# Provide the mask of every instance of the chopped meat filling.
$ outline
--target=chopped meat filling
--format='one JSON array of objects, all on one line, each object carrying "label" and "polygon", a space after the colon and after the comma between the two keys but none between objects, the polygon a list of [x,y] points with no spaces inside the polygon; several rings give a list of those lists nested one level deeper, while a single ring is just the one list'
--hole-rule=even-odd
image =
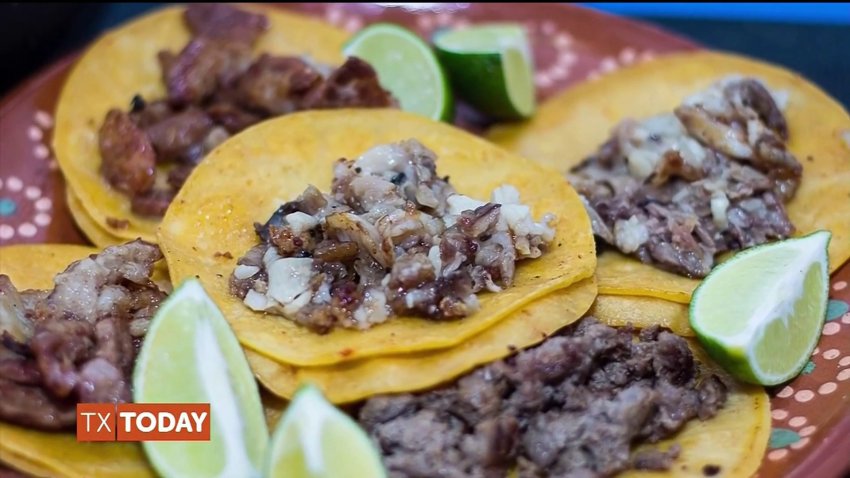
[{"label": "chopped meat filling", "polygon": [[[99,145],[102,158],[101,173],[111,186],[130,197],[132,212],[145,216],[162,216],[173,198],[193,169],[212,149],[230,136],[264,119],[307,109],[354,107],[395,107],[397,103],[390,93],[381,87],[374,69],[362,60],[351,57],[336,70],[313,64],[299,57],[281,57],[264,54],[255,59],[254,47],[258,39],[269,28],[266,16],[221,4],[189,4],[183,17],[193,38],[180,52],[161,51],[159,60],[168,94],[167,99],[148,101],[137,94],[132,99],[129,112],[114,109],[109,111],[99,133]],[[168,181],[156,181],[157,174],[167,175]]]},{"label": "chopped meat filling", "polygon": [[240,259],[231,277],[231,290],[251,309],[279,314],[322,333],[336,327],[365,329],[394,316],[418,316],[436,321],[463,318],[478,310],[477,291],[497,292],[512,286],[516,261],[540,257],[554,237],[550,213],[535,223],[529,207],[520,203],[519,192],[510,185],[498,187],[488,203],[457,194],[445,178],[437,177],[435,154],[413,139],[396,144],[377,146],[355,160],[340,159],[335,165],[331,194],[324,194],[312,185],[295,200],[282,205],[265,224],[256,227],[261,243]]},{"label": "chopped meat filling", "polygon": [[718,376],[702,372],[685,340],[656,327],[641,331],[636,340],[630,328],[613,329],[588,317],[559,335],[507,359],[483,366],[452,384],[423,393],[371,397],[359,411],[359,421],[377,444],[390,478],[507,477],[514,468],[521,478],[576,476],[607,477],[629,468],[662,470],[671,467],[680,447],[632,453],[633,448],[642,442],[655,443],[674,434],[692,419],[710,419],[726,403],[727,387]]},{"label": "chopped meat filling", "polygon": [[688,98],[671,114],[663,114],[639,121],[625,120],[615,128],[611,139],[594,154],[572,170],[568,178],[583,197],[597,237],[606,243],[649,264],[691,277],[703,278],[713,267],[715,254],[745,248],[790,236],[794,230],[783,204],[794,195],[802,174],[802,166],[786,148],[788,129],[782,110],[784,99],[777,93],[772,93],[757,79],[732,76],[721,80],[706,90]]},{"label": "chopped meat filling", "polygon": [[99,254],[77,261],[55,277],[53,291],[17,290],[6,275],[0,275],[0,391],[0,419],[32,428],[56,430],[74,427],[76,403],[123,403],[131,400],[130,378],[136,355],[149,323],[165,294],[150,279],[154,263],[163,257],[157,246],[138,240],[122,245],[110,247]]}]

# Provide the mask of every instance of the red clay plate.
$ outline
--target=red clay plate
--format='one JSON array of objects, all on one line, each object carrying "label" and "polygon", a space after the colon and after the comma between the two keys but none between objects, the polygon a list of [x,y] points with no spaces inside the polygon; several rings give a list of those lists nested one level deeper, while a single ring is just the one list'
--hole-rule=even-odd
[{"label": "red clay plate", "polygon": [[[643,24],[571,5],[552,4],[281,4],[285,8],[314,15],[353,32],[370,23],[388,21],[408,26],[427,37],[436,29],[488,21],[523,22],[531,32],[539,97],[543,99],[575,83],[603,75],[624,65],[649,60],[658,55],[698,48],[694,43]],[[828,316],[822,339],[804,373],[788,385],[771,391],[773,432],[758,477],[838,477],[850,470],[850,336],[850,262],[832,277]],[[86,243],[84,236],[76,229],[65,204],[63,182],[50,149],[52,116],[62,82],[74,58],[69,57],[49,67],[20,86],[0,103],[0,245],[23,243]],[[468,111],[461,111],[460,121],[466,125],[477,122]]]}]

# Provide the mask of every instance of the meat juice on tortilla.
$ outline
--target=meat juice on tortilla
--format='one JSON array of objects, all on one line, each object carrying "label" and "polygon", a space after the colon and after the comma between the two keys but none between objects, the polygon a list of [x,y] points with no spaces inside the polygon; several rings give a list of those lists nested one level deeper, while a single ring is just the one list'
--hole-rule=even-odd
[{"label": "meat juice on tortilla", "polygon": [[[186,9],[184,19],[193,39],[179,52],[161,51],[158,56],[167,93],[166,99],[151,99],[136,95],[130,102],[130,112],[115,107],[108,112],[99,130],[99,147],[102,158],[101,173],[111,186],[131,198],[133,213],[145,216],[162,216],[175,195],[198,162],[213,148],[232,135],[264,119],[303,110],[351,107],[389,107],[397,105],[392,95],[381,87],[374,69],[364,61],[352,56],[337,68],[314,64],[302,57],[262,55],[255,59],[253,47],[269,26],[266,16],[221,4],[191,4]],[[170,166],[169,172],[157,171],[164,166]]]},{"label": "meat juice on tortilla", "polygon": [[769,91],[756,77],[729,76],[720,80],[707,89],[689,97],[673,112],[638,120],[625,120],[615,127],[611,138],[594,154],[570,170],[569,179],[583,197],[592,221],[595,235],[606,243],[649,264],[693,278],[702,278],[712,269],[717,253],[737,250],[788,237],[795,231],[783,204],[794,196],[802,175],[802,166],[785,147],[789,132],[783,112],[784,98],[782,93]]},{"label": "meat juice on tortilla", "polygon": [[166,294],[151,278],[155,263],[163,257],[157,246],[140,240],[111,247],[98,254],[77,261],[55,277],[53,290],[17,290],[7,275],[0,275],[0,388],[3,398],[0,402],[0,420],[38,429],[57,430],[72,428],[76,424],[75,407],[78,402],[121,403],[132,401],[130,374],[149,323]]},{"label": "meat juice on tortilla", "polygon": [[312,184],[297,199],[281,206],[264,225],[255,226],[261,242],[240,259],[231,277],[231,290],[251,309],[279,314],[323,334],[334,327],[366,329],[393,316],[416,316],[436,320],[459,319],[478,311],[478,291],[498,292],[511,286],[517,261],[541,257],[554,237],[553,214],[545,214],[540,222],[535,222],[528,206],[521,204],[518,190],[507,184],[496,189],[487,203],[456,193],[448,178],[437,176],[436,155],[414,139],[375,147],[353,160],[340,159],[334,166],[331,194],[323,194]]}]

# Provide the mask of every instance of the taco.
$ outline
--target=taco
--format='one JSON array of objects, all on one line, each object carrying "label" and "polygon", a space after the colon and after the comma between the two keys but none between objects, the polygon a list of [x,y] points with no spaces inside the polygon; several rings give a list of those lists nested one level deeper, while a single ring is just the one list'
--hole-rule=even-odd
[{"label": "taco", "polygon": [[454,382],[423,393],[371,396],[358,410],[358,419],[377,445],[390,476],[434,476],[437,469],[440,476],[610,476],[629,470],[641,476],[711,476],[750,477],[757,471],[768,442],[771,421],[768,397],[762,388],[739,384],[714,366],[696,344],[653,326],[638,333],[630,328],[611,328],[588,317],[551,337],[538,346],[481,367]]},{"label": "taco", "polygon": [[[0,461],[26,472],[41,476],[91,477],[140,477],[155,476],[137,443],[78,443],[73,433],[76,401],[127,401],[130,397],[128,364],[132,363],[135,347],[155,306],[165,293],[153,282],[162,278],[153,274],[153,264],[162,257],[155,245],[137,242],[108,249],[96,257],[97,249],[70,245],[8,246],[0,250],[0,304],[2,308],[3,330],[12,340],[0,341],[0,356],[5,363],[16,367],[4,367],[0,380],[3,396],[0,407]],[[103,329],[96,347],[113,350],[113,354],[101,354],[99,359],[91,349],[75,357],[63,357],[60,350],[74,350],[74,341],[92,340],[95,336],[94,327],[85,328],[89,321],[74,321],[63,318],[66,311],[96,319],[101,328],[112,327],[117,332],[107,338]],[[65,376],[39,374],[36,360],[59,367],[62,359],[75,360],[76,365],[66,374],[79,384],[70,390],[63,389]],[[106,308],[115,303],[116,317],[107,317],[98,312],[80,312],[93,306],[101,289],[115,294],[100,306]],[[89,374],[98,369],[110,378],[95,383]],[[40,307],[39,322],[33,325],[28,313]],[[138,302],[130,308],[119,306],[128,296]],[[43,379],[26,381],[27,372]],[[41,293],[53,289],[52,296]]]},{"label": "taco", "polygon": [[[300,366],[327,365],[371,356],[406,353],[454,346],[494,325],[518,308],[593,275],[595,257],[589,222],[573,189],[551,172],[454,127],[396,110],[360,110],[302,112],[264,122],[222,144],[196,169],[165,216],[158,235],[174,281],[197,275],[231,324],[242,344],[280,362]],[[319,192],[333,183],[333,195]]]},{"label": "taco", "polygon": [[[100,312],[86,315],[99,323],[113,320],[126,321],[116,334],[96,342],[101,351],[123,342],[121,357],[99,354],[106,361],[99,364],[101,374],[110,369],[112,363],[132,361],[144,331],[145,323],[155,310],[156,301],[172,290],[162,261],[150,263],[160,256],[156,246],[137,241],[103,250],[73,245],[29,245],[0,247],[0,335],[8,331],[9,337],[0,342],[0,389],[3,398],[0,409],[0,462],[35,476],[75,478],[139,478],[156,476],[138,443],[125,442],[97,443],[78,442],[74,433],[74,406],[78,400],[111,401],[110,393],[117,392],[121,399],[126,399],[126,369],[105,381],[86,383],[86,365],[95,360],[82,353],[76,358],[81,361],[64,378],[79,379],[79,384],[60,400],[56,395],[59,385],[55,380],[27,381],[24,372],[38,372],[38,365],[20,354],[26,350],[34,351],[37,359],[45,360],[45,366],[57,365],[63,358],[61,350],[74,345],[74,340],[91,340],[90,336],[57,335],[56,332],[71,332],[60,315],[70,308],[80,312],[93,296],[90,291],[100,290],[99,305],[111,311],[113,317],[105,317]],[[285,405],[275,397],[264,393],[262,397],[267,422],[273,427]],[[28,312],[38,309],[39,322],[34,326],[28,321],[29,313],[20,316],[17,311],[23,309]],[[128,310],[120,304],[128,297],[138,302]],[[71,298],[61,296],[73,287]],[[58,307],[52,314],[43,315],[51,307]],[[81,390],[92,384],[85,397]],[[53,289],[53,298],[45,295]]]},{"label": "taco", "polygon": [[322,22],[271,8],[217,4],[193,4],[187,7],[169,7],[138,19],[103,36],[80,58],[64,85],[57,108],[53,147],[68,184],[92,220],[112,235],[126,240],[139,237],[154,242],[157,224],[183,182],[198,162],[218,143],[249,126],[270,117],[306,109],[349,107],[394,107],[395,99],[382,88],[372,67],[358,58],[343,59],[340,50],[348,34]]},{"label": "taco", "polygon": [[[834,235],[829,247],[830,270],[837,270],[850,256],[850,224],[842,207],[850,193],[850,116],[830,97],[800,76],[777,67],[738,56],[713,52],[698,52],[673,55],[622,70],[574,88],[543,105],[536,116],[526,124],[494,128],[490,139],[544,165],[560,169],[580,192],[593,222],[596,237],[610,249],[599,254],[598,278],[600,295],[647,296],[687,305],[694,289],[717,261],[737,250],[776,239],[827,229]],[[664,307],[675,314],[676,307]]]}]

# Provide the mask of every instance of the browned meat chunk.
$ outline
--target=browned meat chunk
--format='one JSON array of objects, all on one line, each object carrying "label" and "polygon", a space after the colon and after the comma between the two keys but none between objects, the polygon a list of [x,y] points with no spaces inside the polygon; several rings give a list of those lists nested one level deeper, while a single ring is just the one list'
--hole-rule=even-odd
[{"label": "browned meat chunk", "polygon": [[252,49],[243,43],[219,41],[202,38],[195,38],[175,57],[171,54],[160,55],[163,66],[164,80],[168,90],[168,97],[172,104],[177,105],[199,104],[213,95],[217,88],[230,86],[244,72],[249,68],[252,60]]},{"label": "browned meat chunk", "polygon": [[163,258],[157,246],[137,240],[123,245],[108,248],[101,253],[76,262],[54,278],[55,288],[51,291],[24,291],[19,294],[26,309],[26,315],[34,317],[35,327],[29,336],[14,339],[5,328],[0,334],[0,419],[30,427],[54,430],[72,427],[75,422],[74,405],[81,402],[119,403],[131,400],[130,379],[138,344],[152,315],[165,295],[150,279],[154,263]]},{"label": "browned meat chunk", "polygon": [[343,65],[338,68],[317,88],[310,95],[306,100],[305,109],[317,109],[359,107],[393,107],[397,105],[396,101],[391,94],[382,87],[378,79],[376,71],[366,62],[356,57],[349,57]]},{"label": "browned meat chunk", "polygon": [[268,115],[281,115],[303,109],[305,96],[322,82],[322,78],[318,71],[301,59],[293,57],[273,57],[269,55],[262,55],[240,78],[236,87],[237,95],[241,104],[250,109],[260,111]]},{"label": "browned meat chunk", "polygon": [[708,419],[726,402],[726,387],[717,376],[701,371],[684,339],[655,328],[641,332],[636,342],[630,328],[614,329],[587,318],[559,335],[508,359],[485,365],[450,385],[425,393],[371,397],[359,411],[359,420],[378,445],[390,477],[504,477],[515,467],[521,477],[565,476],[607,477],[629,468],[669,469],[678,450],[637,453],[632,459],[631,448],[642,442],[652,443],[672,435],[693,418]]},{"label": "browned meat chunk", "polygon": [[263,15],[241,10],[225,4],[215,3],[203,3],[199,4],[189,4],[184,14],[186,22],[192,32],[193,36],[219,39],[252,45],[268,27],[268,19]]},{"label": "browned meat chunk", "polygon": [[157,154],[157,161],[175,161],[195,164],[200,161],[205,153],[203,141],[214,126],[212,120],[202,110],[191,107],[182,112],[172,115],[150,126],[146,130]]},{"label": "browned meat chunk", "polygon": [[130,194],[143,193],[151,189],[154,183],[156,156],[155,151],[148,136],[143,130],[136,126],[127,114],[115,109],[109,111],[104,122],[99,131],[99,147],[102,158],[101,171],[109,184],[120,191]]}]

